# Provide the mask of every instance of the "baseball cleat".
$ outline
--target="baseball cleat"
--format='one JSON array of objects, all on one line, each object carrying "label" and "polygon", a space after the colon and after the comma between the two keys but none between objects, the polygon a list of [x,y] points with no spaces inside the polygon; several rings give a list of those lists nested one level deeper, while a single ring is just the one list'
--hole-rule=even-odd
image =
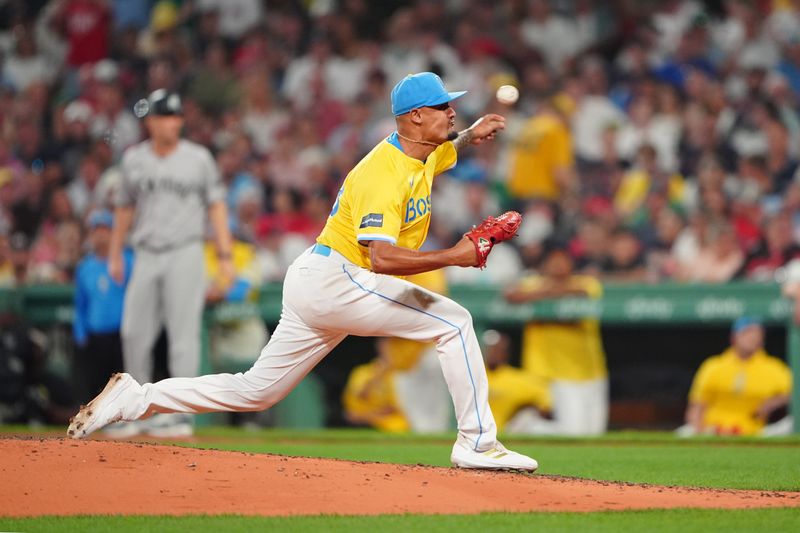
[{"label": "baseball cleat", "polygon": [[516,470],[530,472],[537,470],[538,462],[534,459],[507,449],[499,442],[491,449],[481,452],[476,451],[462,441],[457,441],[452,449],[451,461],[454,466],[461,468],[501,470]]},{"label": "baseball cleat", "polygon": [[70,419],[70,424],[67,432],[69,437],[75,439],[81,439],[111,423],[122,420],[122,407],[116,400],[136,382],[128,373],[114,373],[102,391],[91,401],[86,405],[82,406],[77,414]]}]

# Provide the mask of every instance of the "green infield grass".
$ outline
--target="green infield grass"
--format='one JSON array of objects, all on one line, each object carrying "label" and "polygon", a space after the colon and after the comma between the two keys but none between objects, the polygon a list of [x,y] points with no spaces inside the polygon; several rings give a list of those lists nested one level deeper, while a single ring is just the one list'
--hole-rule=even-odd
[{"label": "green infield grass", "polygon": [[52,532],[112,532],[119,533],[146,531],[159,532],[244,532],[267,531],[320,533],[330,531],[337,532],[378,531],[382,533],[423,531],[427,532],[474,531],[498,532],[565,531],[619,532],[627,531],[666,532],[678,531],[682,533],[715,531],[736,532],[766,531],[773,532],[796,532],[800,517],[800,511],[791,509],[727,510],[678,509],[674,510],[635,511],[584,513],[486,513],[478,515],[386,515],[374,517],[338,517],[334,516],[290,517],[194,516],[186,517],[138,516],[43,517],[32,519],[6,520],[0,518],[0,531]]}]

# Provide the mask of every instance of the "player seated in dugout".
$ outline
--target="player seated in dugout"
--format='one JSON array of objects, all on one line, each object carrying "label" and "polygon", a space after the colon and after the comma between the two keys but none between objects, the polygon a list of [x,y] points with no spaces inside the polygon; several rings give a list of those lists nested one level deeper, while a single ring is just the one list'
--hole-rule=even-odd
[{"label": "player seated in dugout", "polygon": [[346,419],[351,425],[373,427],[381,431],[394,432],[406,432],[410,430],[410,425],[398,402],[394,381],[396,371],[393,367],[388,349],[391,338],[378,338],[376,344],[379,353],[372,361],[355,367],[350,374],[342,398]]},{"label": "player seated in dugout", "polygon": [[499,431],[512,434],[535,434],[552,421],[546,419],[549,415],[551,407],[551,398],[548,383],[534,375],[510,364],[511,341],[508,335],[495,330],[488,330],[482,335],[489,387],[489,402],[497,424]]},{"label": "player seated in dugout", "polygon": [[681,435],[708,434],[731,435],[773,435],[791,432],[792,422],[790,417],[785,417],[772,424],[767,424],[786,408],[790,400],[792,377],[789,367],[778,358],[768,355],[764,349],[764,327],[758,319],[750,317],[741,317],[734,322],[731,332],[731,346],[722,353],[706,360],[700,367],[694,379],[689,395],[689,406],[686,413],[686,425],[679,429]]}]

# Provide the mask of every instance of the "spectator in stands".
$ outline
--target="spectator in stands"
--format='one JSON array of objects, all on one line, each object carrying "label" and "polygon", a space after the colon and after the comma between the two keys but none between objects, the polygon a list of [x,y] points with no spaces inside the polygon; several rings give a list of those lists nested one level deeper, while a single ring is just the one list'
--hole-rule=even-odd
[{"label": "spectator in stands", "polygon": [[78,265],[75,278],[73,337],[77,347],[73,369],[74,381],[76,385],[76,399],[81,403],[89,402],[102,389],[110,374],[123,371],[122,349],[120,331],[124,295],[129,275],[132,271],[133,255],[132,250],[126,250],[124,255],[126,278],[121,284],[112,279],[108,272],[108,256],[113,216],[109,211],[94,211],[88,220],[90,251]]},{"label": "spectator in stands", "polygon": [[319,33],[313,36],[308,49],[308,53],[291,61],[287,69],[282,88],[283,96],[298,110],[310,110],[314,105],[315,92],[319,95],[339,103],[348,103],[354,100],[363,86],[368,66],[367,61],[360,57],[344,58],[335,52],[331,36],[323,33]]},{"label": "spectator in stands", "polygon": [[607,260],[601,266],[601,278],[610,281],[641,282],[647,280],[648,272],[641,242],[633,232],[621,228],[611,237]]},{"label": "spectator in stands", "polygon": [[616,128],[624,125],[627,120],[625,113],[612,102],[608,96],[607,77],[602,60],[595,56],[582,60],[580,68],[580,77],[571,86],[575,93],[568,93],[576,102],[577,106],[572,117],[572,128],[575,152],[579,160],[579,166],[599,162],[603,160],[603,148],[602,133],[610,127]]},{"label": "spectator in stands", "polygon": [[219,30],[223,37],[234,42],[243,37],[245,33],[259,23],[263,16],[263,4],[258,0],[198,0],[196,4],[199,12],[216,11],[219,17]]},{"label": "spectator in stands", "polygon": [[462,234],[471,228],[476,219],[480,220],[499,210],[499,206],[488,188],[488,172],[475,158],[464,158],[461,165],[448,171],[437,179],[437,186],[432,195],[432,203],[436,205],[442,215],[441,223],[450,234],[446,238],[451,239]]},{"label": "spectator in stands", "polygon": [[92,122],[93,112],[89,104],[81,100],[76,100],[64,107],[60,122],[56,119],[59,125],[55,131],[56,151],[60,154],[59,158],[68,176],[77,174],[80,163],[91,147],[92,141],[90,134],[90,126]]},{"label": "spectator in stands", "polygon": [[[49,201],[49,208],[40,224],[31,248],[31,273],[33,277],[46,281],[66,282],[58,271],[57,263],[62,259],[67,259],[63,252],[69,253],[60,239],[70,237],[64,232],[69,233],[71,229],[61,229],[76,223],[67,192],[64,188],[58,188],[52,192]],[[80,253],[80,245],[74,252]],[[63,266],[68,268],[68,261]]]},{"label": "spectator in stands", "polygon": [[579,32],[574,19],[566,18],[553,11],[551,3],[546,0],[533,0],[528,2],[527,16],[523,21],[520,28],[522,38],[525,43],[541,53],[552,70],[558,72],[566,67],[566,62],[572,58],[578,51],[592,43],[594,36],[591,32]]},{"label": "spectator in stands", "polygon": [[630,121],[621,127],[616,135],[617,149],[621,157],[627,161],[634,161],[643,146],[651,146],[655,155],[655,167],[662,171],[668,171],[674,169],[675,149],[677,142],[676,135],[680,132],[673,129],[667,129],[661,126],[655,119],[655,103],[648,97],[640,96],[631,103],[629,109]]},{"label": "spectator in stands", "polygon": [[68,186],[66,191],[71,205],[75,211],[75,215],[81,217],[91,212],[98,207],[102,207],[102,199],[97,198],[98,187],[103,171],[103,164],[96,158],[91,155],[87,155],[81,162],[78,173]]},{"label": "spectator in stands", "polygon": [[238,104],[240,96],[240,90],[238,81],[231,68],[227,50],[223,42],[218,41],[209,44],[205,51],[203,63],[195,70],[188,85],[188,96],[199,105],[204,112],[215,117],[221,116],[225,110],[231,109]]},{"label": "spectator in stands", "polygon": [[149,13],[153,0],[112,0],[114,28],[118,30],[129,28],[141,29],[145,27],[149,20]]},{"label": "spectator in stands", "polygon": [[624,175],[625,163],[619,155],[617,148],[617,137],[618,127],[612,124],[603,130],[601,134],[602,155],[599,160],[589,163],[584,163],[577,183],[580,189],[581,198],[588,202],[594,201],[607,202],[614,196],[614,192],[618,189]]},{"label": "spectator in stands", "polygon": [[13,222],[13,215],[10,208],[14,205],[16,191],[14,190],[13,175],[9,169],[0,167],[0,227],[7,233],[11,230]]},{"label": "spectator in stands", "polygon": [[764,236],[758,246],[748,254],[740,271],[740,275],[752,280],[767,281],[776,281],[776,271],[792,260],[800,258],[800,247],[793,240],[791,221],[787,213],[780,213],[773,216],[767,221]]},{"label": "spectator in stands", "polygon": [[41,263],[33,265],[32,273],[35,277],[36,281],[42,283],[54,283],[67,284],[73,282],[76,268],[82,256],[83,230],[81,221],[74,218],[65,221],[58,226],[55,235],[55,256],[52,263]]},{"label": "spectator in stands", "polygon": [[117,159],[127,148],[140,141],[142,133],[140,123],[126,104],[120,83],[117,65],[109,60],[105,60],[95,65],[94,75],[98,83],[95,94],[96,102],[92,121],[90,127],[90,132],[95,139],[102,139],[111,146]]},{"label": "spectator in stands", "polygon": [[15,134],[16,140],[15,149],[15,153],[18,159],[27,167],[36,172],[40,171],[45,161],[52,159],[57,155],[54,151],[54,147],[44,136],[40,122],[43,118],[37,114],[36,110],[31,107],[24,111],[32,116],[20,117],[15,121]]},{"label": "spectator in stands", "polygon": [[46,84],[51,82],[56,72],[44,56],[38,53],[35,40],[31,32],[23,28],[18,31],[13,52],[5,60],[2,72],[3,79],[13,87],[16,92],[23,92],[31,85],[38,82],[42,82]]},{"label": "spectator in stands", "polygon": [[682,263],[676,274],[676,278],[681,281],[715,283],[723,283],[731,280],[739,270],[744,262],[744,255],[737,241],[736,233],[730,224],[722,223],[709,226],[706,230],[699,252],[690,262]]},{"label": "spectator in stands", "polygon": [[[572,322],[532,322],[526,325],[523,335],[522,368],[536,377],[548,383],[552,400],[553,432],[572,435],[595,435],[605,432],[608,419],[608,378],[598,319],[588,318]],[[506,300],[514,304],[564,298],[601,298],[603,288],[596,278],[573,274],[573,261],[565,246],[553,241],[544,257],[540,275],[523,279],[505,291]]]},{"label": "spectator in stands", "polygon": [[571,243],[570,249],[576,260],[577,271],[592,276],[599,276],[609,261],[609,253],[612,237],[607,226],[596,219],[586,219],[579,225],[576,237]]},{"label": "spectator in stands", "polygon": [[29,268],[30,270],[30,242],[27,236],[23,233],[18,232],[11,235],[9,242],[9,258],[13,271],[13,280],[12,285],[17,288],[26,285],[30,282]]},{"label": "spectator in stands", "polygon": [[534,198],[556,201],[564,195],[575,191],[577,184],[574,168],[574,160],[571,134],[568,126],[569,110],[573,105],[563,94],[560,98],[544,98],[538,104],[535,114],[527,120],[511,143],[507,188],[514,199],[523,200]]},{"label": "spectator in stands", "polygon": [[665,209],[660,212],[656,221],[654,241],[646,257],[646,263],[654,277],[654,281],[672,278],[679,265],[678,256],[679,237],[686,226],[681,216],[671,209]]},{"label": "spectator in stands", "polygon": [[11,257],[10,239],[8,233],[8,228],[4,223],[0,222],[0,288],[9,288],[14,286],[14,268]]},{"label": "spectator in stands", "polygon": [[273,90],[269,85],[267,77],[268,73],[259,69],[246,76],[243,83],[242,120],[242,126],[252,140],[255,151],[260,155],[266,155],[274,149],[278,132],[286,126],[290,117],[286,110],[280,107]]},{"label": "spectator in stands", "polygon": [[499,431],[512,434],[532,434],[551,433],[553,423],[543,417],[551,410],[550,390],[547,382],[532,374],[509,364],[511,343],[508,335],[494,330],[487,330],[482,337],[484,348],[489,388],[489,400]]},{"label": "spectator in stands", "polygon": [[794,156],[798,154],[793,146],[790,131],[781,116],[778,108],[773,102],[766,100],[760,100],[754,103],[752,111],[752,120],[767,141],[767,147],[765,155],[765,165],[770,178],[770,187],[766,192],[783,192],[799,166]]},{"label": "spectator in stands", "polygon": [[764,352],[764,327],[756,317],[741,317],[733,323],[731,331],[731,346],[721,354],[707,359],[700,367],[694,379],[689,395],[689,406],[686,413],[686,422],[689,427],[682,430],[683,434],[703,434],[740,435],[774,434],[782,428],[791,430],[791,423],[785,420],[772,427],[767,425],[775,415],[788,406],[792,385],[791,371],[783,361]]},{"label": "spectator in stands", "polygon": [[252,244],[256,244],[257,227],[259,219],[263,216],[264,212],[263,208],[264,202],[262,189],[255,185],[251,185],[240,189],[240,193],[235,201],[234,209],[231,213],[230,219],[232,234],[239,240]]},{"label": "spectator in stands", "polygon": [[111,13],[105,0],[68,0],[61,3],[54,19],[55,28],[67,42],[68,49],[67,62],[70,67],[76,68],[86,64],[92,64],[108,57],[111,22]]},{"label": "spectator in stands", "polygon": [[684,203],[685,191],[684,179],[679,175],[665,172],[658,167],[656,150],[651,145],[645,144],[637,149],[636,163],[633,169],[625,174],[614,197],[614,203],[616,211],[629,227],[639,227],[649,223],[658,217],[660,209],[668,205],[675,209],[681,209]]}]

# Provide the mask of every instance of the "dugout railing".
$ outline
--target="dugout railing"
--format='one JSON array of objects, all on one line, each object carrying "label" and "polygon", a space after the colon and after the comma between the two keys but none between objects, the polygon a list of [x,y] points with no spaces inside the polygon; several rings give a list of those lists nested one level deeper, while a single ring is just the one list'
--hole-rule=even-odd
[{"label": "dugout railing", "polygon": [[[477,330],[499,325],[517,327],[531,320],[573,320],[590,317],[598,318],[604,325],[635,326],[639,325],[690,326],[726,326],[741,315],[758,315],[767,325],[787,327],[786,353],[794,378],[791,412],[799,413],[800,406],[800,328],[793,321],[792,302],[781,296],[780,285],[769,283],[736,282],[722,285],[697,285],[668,283],[653,285],[606,285],[601,300],[571,299],[537,302],[532,304],[512,305],[504,301],[497,286],[452,286],[449,295],[468,309],[472,314]],[[71,286],[57,285],[37,285],[16,289],[0,289],[0,310],[17,312],[32,326],[44,327],[71,323],[73,314],[72,301],[73,291]],[[272,284],[262,287],[257,301],[246,303],[223,303],[208,309],[205,316],[202,372],[211,371],[208,349],[208,326],[217,321],[227,322],[239,318],[259,316],[268,324],[277,324],[281,309],[281,284]],[[794,432],[800,434],[800,417],[795,416]]]}]

